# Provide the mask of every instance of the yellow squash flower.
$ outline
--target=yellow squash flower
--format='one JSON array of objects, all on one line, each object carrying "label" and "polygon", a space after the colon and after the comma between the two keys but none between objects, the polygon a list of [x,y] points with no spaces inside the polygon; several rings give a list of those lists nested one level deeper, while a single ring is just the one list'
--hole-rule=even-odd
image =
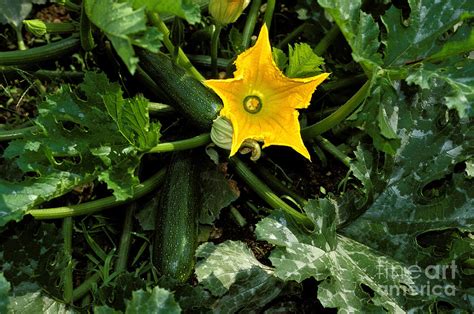
[{"label": "yellow squash flower", "polygon": [[242,53],[237,58],[235,63],[237,68],[232,79],[212,80],[206,80],[205,84],[213,90],[223,101],[224,107],[219,114],[231,121],[233,128],[232,143],[230,156],[234,155],[246,139],[252,139],[264,142],[263,148],[273,145],[289,146],[310,160],[309,153],[302,141],[297,109],[308,108],[313,93],[318,85],[328,77],[329,73],[324,73],[313,77],[303,78],[288,78],[281,72],[273,60],[267,27],[263,25],[255,45]]}]

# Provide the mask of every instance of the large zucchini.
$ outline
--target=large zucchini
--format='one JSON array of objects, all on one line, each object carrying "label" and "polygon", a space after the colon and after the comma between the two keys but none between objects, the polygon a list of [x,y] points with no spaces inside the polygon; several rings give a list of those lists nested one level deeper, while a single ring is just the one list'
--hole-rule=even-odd
[{"label": "large zucchini", "polygon": [[217,116],[222,106],[221,99],[200,82],[190,75],[180,66],[176,64],[167,56],[161,53],[154,54],[144,50],[139,50],[138,55],[140,59],[140,66],[149,77],[161,88],[162,92],[168,96],[166,100],[174,107],[178,110],[196,126],[202,130],[210,130],[212,122]]},{"label": "large zucchini", "polygon": [[185,281],[189,278],[193,271],[194,265],[194,255],[197,244],[198,228],[198,213],[200,205],[199,185],[198,181],[199,175],[199,169],[194,160],[192,151],[184,151],[174,153],[170,164],[167,170],[167,173],[163,187],[160,193],[160,199],[156,216],[155,240],[154,244],[153,261],[154,264],[160,274],[171,277],[181,282]]}]

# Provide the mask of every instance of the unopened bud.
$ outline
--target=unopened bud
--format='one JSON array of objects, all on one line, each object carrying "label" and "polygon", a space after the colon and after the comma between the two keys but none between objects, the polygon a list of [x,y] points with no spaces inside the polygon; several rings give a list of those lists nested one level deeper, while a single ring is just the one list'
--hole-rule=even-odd
[{"label": "unopened bud", "polygon": [[209,5],[209,12],[218,24],[225,25],[235,22],[239,18],[243,11],[249,4],[250,0],[210,0]]},{"label": "unopened bud", "polygon": [[45,22],[41,20],[37,19],[32,19],[34,20],[24,20],[23,23],[26,27],[27,31],[38,37],[45,35],[47,31],[47,27]]},{"label": "unopened bud", "polygon": [[233,128],[231,123],[226,119],[220,116],[213,121],[212,129],[210,134],[211,140],[219,147],[227,150],[231,150],[232,142]]}]

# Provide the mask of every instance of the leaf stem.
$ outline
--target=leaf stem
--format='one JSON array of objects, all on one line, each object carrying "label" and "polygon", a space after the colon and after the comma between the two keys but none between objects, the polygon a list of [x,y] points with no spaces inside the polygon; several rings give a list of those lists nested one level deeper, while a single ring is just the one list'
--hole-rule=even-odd
[{"label": "leaf stem", "polygon": [[322,120],[314,124],[303,129],[301,132],[303,139],[309,139],[314,138],[319,135],[329,130],[344,120],[356,109],[361,105],[367,96],[370,86],[370,81],[367,81],[345,104],[340,107],[333,113],[329,116]]},{"label": "leaf stem", "polygon": [[335,24],[332,27],[319,42],[313,50],[313,52],[319,56],[322,56],[328,48],[336,38],[339,35],[340,31],[339,27]]},{"label": "leaf stem", "polygon": [[235,221],[239,226],[239,227],[243,227],[247,224],[247,220],[242,216],[238,210],[238,209],[233,206],[230,206],[230,213],[233,218]]},{"label": "leaf stem", "polygon": [[92,287],[100,278],[100,272],[97,272],[88,278],[80,285],[75,289],[73,290],[72,299],[74,301],[76,301],[82,298]]},{"label": "leaf stem", "polygon": [[[170,32],[166,25],[158,15],[153,13],[148,12],[147,14],[148,18],[152,23],[154,25],[163,33],[163,42],[170,53],[174,53],[175,48],[169,37]],[[186,55],[180,47],[178,53],[178,64],[185,68],[190,74],[200,81],[204,81],[205,79],[201,74],[192,64],[189,60]]]},{"label": "leaf stem", "polygon": [[72,242],[73,222],[72,217],[68,217],[63,220],[63,230],[64,248],[63,248],[67,263],[63,273],[63,281],[64,287],[63,296],[65,303],[69,304],[72,302],[73,294],[73,270],[72,247]]},{"label": "leaf stem", "polygon": [[70,0],[67,0],[64,2],[64,6],[69,10],[77,12],[80,11],[81,8],[80,5],[79,5],[75,3]]},{"label": "leaf stem", "polygon": [[162,182],[165,176],[165,169],[162,169],[141,184],[135,187],[133,198],[117,201],[115,196],[111,196],[77,205],[53,208],[41,209],[33,209],[26,212],[26,214],[30,214],[36,219],[42,220],[45,219],[56,219],[75,216],[92,214],[93,213],[118,206],[136,200],[156,189]]},{"label": "leaf stem", "polygon": [[95,44],[93,35],[92,30],[92,24],[89,19],[85,11],[85,1],[83,1],[81,7],[79,33],[80,33],[80,39],[82,48],[86,51],[90,51],[94,48],[94,44]]},{"label": "leaf stem", "polygon": [[[207,67],[211,66],[211,57],[208,55],[188,55],[188,57],[192,62],[196,64],[205,67]],[[230,59],[222,58],[217,58],[217,67],[225,69],[230,62],[231,61]]]},{"label": "leaf stem", "polygon": [[256,194],[269,205],[275,209],[282,209],[286,213],[290,215],[300,223],[310,226],[313,224],[308,217],[304,214],[296,210],[290,206],[273,193],[271,189],[256,176],[252,173],[250,169],[237,157],[229,158],[229,161],[234,167],[236,171],[240,178],[244,180]]},{"label": "leaf stem", "polygon": [[222,27],[218,22],[215,26],[214,32],[213,32],[211,40],[211,61],[212,75],[213,77],[217,77],[218,73],[217,66],[217,62],[219,43],[219,39],[222,28]]},{"label": "leaf stem", "polygon": [[162,103],[152,102],[148,102],[148,111],[151,113],[155,113],[159,114],[163,113],[168,113],[175,112],[175,110],[172,106]]},{"label": "leaf stem", "polygon": [[115,272],[121,272],[126,270],[128,261],[131,241],[131,233],[133,229],[133,217],[137,206],[135,201],[129,207],[125,214],[125,218],[123,226],[121,239],[118,252],[118,256],[115,268]]},{"label": "leaf stem", "polygon": [[364,73],[353,76],[341,79],[340,79],[336,81],[326,83],[322,85],[321,84],[321,89],[325,91],[332,91],[341,89],[350,86],[364,82],[367,78],[367,77]]},{"label": "leaf stem", "polygon": [[211,141],[209,133],[205,133],[188,139],[164,143],[161,143],[154,147],[150,149],[147,153],[160,153],[176,151],[185,150],[194,148],[208,144]]},{"label": "leaf stem", "polygon": [[78,38],[73,35],[72,36],[61,40],[38,47],[31,48],[26,50],[4,51],[0,51],[0,66],[16,65],[17,66],[21,65],[36,64],[45,61],[58,58],[68,54],[71,54],[79,48],[80,42]]},{"label": "leaf stem", "polygon": [[263,166],[259,167],[255,167],[258,174],[262,177],[263,177],[270,187],[271,188],[277,191],[283,195],[285,195],[289,196],[295,200],[296,202],[302,206],[304,206],[307,202],[306,200],[295,192],[284,185],[268,170],[264,167]]},{"label": "leaf stem", "polygon": [[269,30],[270,30],[273,16],[274,11],[276,2],[275,0],[268,0],[267,3],[267,4],[264,17],[264,21],[268,29]]},{"label": "leaf stem", "polygon": [[345,165],[348,167],[350,166],[350,163],[352,159],[343,153],[333,144],[328,140],[324,138],[321,136],[316,136],[315,139],[321,147],[332,155],[339,160]]},{"label": "leaf stem", "polygon": [[34,126],[29,127],[10,130],[1,130],[0,133],[0,142],[2,141],[6,141],[15,139],[23,137],[30,133],[34,132],[38,130],[38,127]]},{"label": "leaf stem", "polygon": [[22,30],[22,26],[24,25],[21,25],[18,27],[11,25],[13,26],[16,33],[17,40],[18,50],[25,50],[27,49],[23,39]]},{"label": "leaf stem", "polygon": [[261,7],[261,0],[253,0],[252,2],[243,32],[242,37],[242,46],[243,46],[245,50],[250,44],[250,39],[253,33],[257,21],[260,5]]},{"label": "leaf stem", "polygon": [[308,25],[305,21],[304,23],[300,25],[295,29],[291,32],[276,45],[277,48],[282,49],[286,48],[287,45],[301,33],[305,30],[303,29]]}]

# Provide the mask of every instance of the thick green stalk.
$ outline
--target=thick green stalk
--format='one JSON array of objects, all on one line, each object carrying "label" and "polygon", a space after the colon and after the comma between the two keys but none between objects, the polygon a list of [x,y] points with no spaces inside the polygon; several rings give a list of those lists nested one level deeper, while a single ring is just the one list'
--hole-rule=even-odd
[{"label": "thick green stalk", "polygon": [[222,27],[220,24],[216,24],[215,27],[211,40],[211,63],[212,73],[213,77],[217,78],[218,72],[217,65],[217,61],[219,44],[220,32],[221,34]]},{"label": "thick green stalk", "polygon": [[264,17],[264,21],[268,29],[270,30],[273,16],[274,11],[276,2],[276,0],[268,0],[267,2],[266,9]]},{"label": "thick green stalk", "polygon": [[229,159],[230,162],[234,167],[239,177],[245,181],[255,193],[261,197],[268,205],[275,209],[282,209],[283,211],[291,216],[300,223],[310,226],[313,224],[306,215],[296,210],[290,206],[273,193],[271,189],[256,176],[255,176],[245,164],[236,157],[234,157]]},{"label": "thick green stalk", "polygon": [[80,299],[85,295],[91,290],[93,285],[97,283],[100,278],[100,272],[96,272],[95,274],[91,276],[75,289],[73,290],[72,299],[74,301],[76,301]]},{"label": "thick green stalk", "polygon": [[313,52],[319,56],[322,56],[328,48],[340,33],[339,27],[336,24],[332,26],[332,27],[319,42],[313,50]]},{"label": "thick green stalk", "polygon": [[321,136],[316,136],[315,139],[322,148],[328,152],[347,166],[349,167],[350,166],[351,158],[347,156],[343,153],[334,145],[328,140],[324,138]]},{"label": "thick green stalk", "polygon": [[56,219],[90,214],[131,202],[138,199],[156,189],[162,182],[165,176],[165,169],[162,169],[141,184],[135,187],[133,198],[118,201],[114,196],[107,197],[97,200],[84,203],[77,205],[53,208],[41,209],[34,209],[30,210],[25,214],[30,214],[36,219]]},{"label": "thick green stalk", "polygon": [[64,286],[63,296],[65,303],[69,304],[72,302],[73,294],[73,270],[72,247],[72,242],[73,222],[72,217],[68,217],[63,220],[63,232],[64,246],[63,248],[67,263],[63,272],[63,288]]},{"label": "thick green stalk", "polygon": [[[170,32],[166,25],[159,16],[153,13],[148,13],[147,15],[149,20],[157,27],[159,31],[163,33],[163,42],[170,53],[174,53],[175,48],[169,37]],[[193,76],[200,81],[204,81],[205,79],[199,72],[191,63],[181,48],[179,48],[178,55],[178,64],[184,68]]]},{"label": "thick green stalk", "polygon": [[29,72],[33,75],[39,78],[52,80],[53,79],[63,79],[80,81],[83,80],[84,76],[84,72],[72,71],[51,70],[47,70],[41,69],[34,72]]},{"label": "thick green stalk", "polygon": [[261,0],[253,0],[252,2],[243,32],[242,37],[242,45],[245,49],[246,48],[250,45],[250,39],[253,33],[257,21],[260,5],[261,7]]},{"label": "thick green stalk", "polygon": [[128,261],[131,241],[131,234],[133,230],[133,219],[135,211],[137,206],[135,202],[131,204],[126,212],[125,217],[118,253],[118,256],[115,268],[115,272],[121,272],[126,270]]},{"label": "thick green stalk", "polygon": [[72,36],[65,39],[39,47],[31,48],[27,50],[21,50],[0,52],[0,66],[11,65],[19,65],[36,64],[40,62],[59,58],[65,55],[70,54],[78,49],[80,45],[80,40],[76,37]]},{"label": "thick green stalk", "polygon": [[314,124],[303,129],[301,132],[303,139],[309,139],[314,138],[319,135],[329,130],[344,120],[361,105],[367,96],[370,86],[370,81],[367,81],[345,104],[340,107],[333,113],[329,116],[322,120]]},{"label": "thick green stalk", "polygon": [[211,141],[209,133],[205,133],[188,139],[165,143],[161,143],[156,146],[148,151],[148,153],[160,153],[176,151],[185,150],[194,148],[202,146],[207,144]]}]

